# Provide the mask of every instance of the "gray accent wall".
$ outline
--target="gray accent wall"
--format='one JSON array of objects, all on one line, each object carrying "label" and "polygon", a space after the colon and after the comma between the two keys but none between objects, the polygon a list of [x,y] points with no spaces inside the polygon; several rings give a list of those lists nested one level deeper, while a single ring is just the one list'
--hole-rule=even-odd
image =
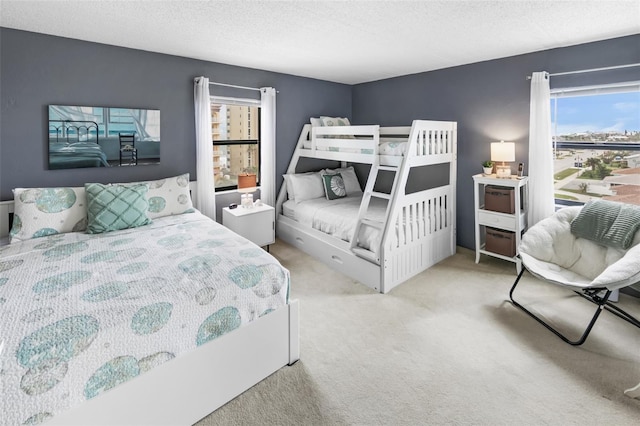
[{"label": "gray accent wall", "polygon": [[[277,88],[277,121],[276,174],[279,189],[303,125],[314,115],[347,116],[354,124],[409,125],[415,119],[458,121],[457,244],[469,248],[474,248],[473,174],[481,173],[481,161],[489,158],[489,142],[500,140],[516,141],[516,161],[527,163],[529,119],[529,82],[526,77],[536,71],[561,72],[640,62],[640,35],[631,36],[483,62],[351,86],[289,75],[15,30],[0,27],[0,200],[11,199],[13,187],[78,186],[88,182],[121,182],[157,179],[187,172],[195,179],[196,155],[193,104],[193,77],[203,75],[217,82],[253,87],[270,86]],[[161,109],[161,161],[159,165],[127,168],[47,170],[46,120],[48,104],[85,105]],[[552,87],[566,87],[619,81],[640,80],[640,68],[550,78]],[[257,98],[258,93],[212,87],[213,95]],[[222,207],[239,200],[238,193],[217,196],[218,218]],[[302,162],[298,172],[316,168],[313,162]],[[366,170],[358,170],[361,180],[366,179]]]},{"label": "gray accent wall", "polygon": [[[196,160],[193,88],[194,77],[203,75],[217,82],[252,87],[274,86],[279,92],[276,99],[277,120],[276,175],[279,188],[303,125],[311,116],[328,115],[351,116],[351,86],[289,75],[131,49],[4,28],[0,28],[0,200],[13,199],[11,189],[17,187],[80,186],[87,182],[122,182],[158,179],[189,172],[195,180]],[[48,170],[47,131],[47,108],[49,104],[150,108],[161,110],[161,160],[159,165],[128,167]],[[213,95],[260,98],[255,91],[235,90],[211,86]],[[239,194],[231,193],[217,198],[218,210],[232,202],[239,202]]]},{"label": "gray accent wall", "polygon": [[[482,173],[481,162],[490,157],[490,142],[502,140],[516,142],[516,162],[511,169],[515,172],[518,162],[525,162],[525,174],[528,174],[528,148],[530,81],[526,77],[537,71],[555,73],[635,63],[640,63],[640,35],[625,37],[522,55],[362,84],[353,86],[353,124],[378,124],[386,126],[410,125],[413,119],[458,121],[457,214],[457,244],[470,249],[475,248],[474,227],[473,186],[472,175]],[[619,70],[551,77],[550,84],[554,88],[640,80],[640,67]]]}]

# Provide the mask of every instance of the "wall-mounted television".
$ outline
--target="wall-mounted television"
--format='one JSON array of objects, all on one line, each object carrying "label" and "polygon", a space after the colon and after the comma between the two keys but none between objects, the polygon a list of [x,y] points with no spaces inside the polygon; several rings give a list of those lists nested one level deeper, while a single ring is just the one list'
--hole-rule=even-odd
[{"label": "wall-mounted television", "polygon": [[62,169],[96,167],[126,167],[160,163],[160,110],[111,107],[48,105],[48,134],[49,170]]}]

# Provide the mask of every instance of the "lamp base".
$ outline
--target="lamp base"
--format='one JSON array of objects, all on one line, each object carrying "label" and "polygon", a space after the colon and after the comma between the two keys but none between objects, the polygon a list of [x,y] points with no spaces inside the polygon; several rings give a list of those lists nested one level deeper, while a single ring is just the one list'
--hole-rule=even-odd
[{"label": "lamp base", "polygon": [[496,174],[497,178],[510,178],[511,176],[511,170],[510,166],[502,165],[497,165],[496,168]]}]

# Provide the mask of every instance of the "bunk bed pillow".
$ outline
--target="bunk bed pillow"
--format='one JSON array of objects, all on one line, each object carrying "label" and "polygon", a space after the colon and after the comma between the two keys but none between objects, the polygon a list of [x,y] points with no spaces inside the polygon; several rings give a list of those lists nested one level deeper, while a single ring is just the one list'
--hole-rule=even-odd
[{"label": "bunk bed pillow", "polygon": [[[293,181],[298,176],[310,175],[319,172],[304,172],[306,173],[290,174],[284,174],[283,177],[285,181],[286,185],[288,199],[291,200],[295,201],[295,195]],[[291,177],[294,176],[293,178]]]},{"label": "bunk bed pillow", "polygon": [[[322,125],[326,127],[345,126],[351,126],[349,119],[345,117],[333,117],[321,116]],[[355,135],[335,135],[333,136],[329,136],[329,138],[338,138],[355,139]]]},{"label": "bunk bed pillow", "polygon": [[346,193],[349,195],[358,195],[362,194],[361,188],[353,166],[350,166],[345,168],[331,169],[327,169],[323,170],[322,174],[341,174],[342,178],[344,182]]},{"label": "bunk bed pillow", "polygon": [[86,193],[84,187],[77,187],[69,188],[62,187],[58,188],[17,188],[13,189],[14,197],[14,214],[12,226],[10,233],[10,243],[51,235],[72,232],[80,232],[85,230],[87,222],[86,199]]},{"label": "bunk bed pillow", "polygon": [[341,174],[337,173],[335,174],[323,174],[322,177],[325,194],[327,200],[333,200],[346,197],[347,193],[345,189],[345,184]]},{"label": "bunk bed pillow", "polygon": [[312,172],[314,173],[296,174],[291,174],[289,177],[293,191],[294,199],[295,203],[300,203],[300,202],[312,199],[325,197],[325,194],[321,176],[319,172]]},{"label": "bunk bed pillow", "polygon": [[[321,121],[323,126],[349,126],[351,125],[348,118],[344,117],[335,117],[321,116],[320,119]],[[312,124],[313,126],[313,121]]]},{"label": "bunk bed pillow", "polygon": [[319,127],[323,126],[323,123],[321,118],[319,118],[311,117],[310,120],[311,126],[314,127]]},{"label": "bunk bed pillow", "polygon": [[287,197],[290,201],[295,199],[295,195],[293,191],[293,186],[290,178],[291,174],[284,174],[283,177],[285,182],[287,193]]}]

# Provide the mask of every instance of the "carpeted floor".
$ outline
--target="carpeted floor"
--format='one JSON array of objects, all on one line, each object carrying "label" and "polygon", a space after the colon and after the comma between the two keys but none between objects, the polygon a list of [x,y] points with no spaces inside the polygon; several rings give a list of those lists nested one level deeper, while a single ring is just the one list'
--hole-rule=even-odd
[{"label": "carpeted floor", "polygon": [[[301,360],[290,367],[285,367],[202,420],[198,425],[419,425],[427,424],[490,425],[514,424],[527,425],[640,425],[640,400],[628,398],[622,391],[640,382],[640,330],[604,311],[586,343],[580,347],[573,347],[563,342],[508,302],[508,292],[515,278],[514,264],[484,256],[476,266],[474,252],[464,249],[383,296],[338,273],[279,240],[270,250],[292,273],[292,298],[300,300]],[[594,305],[556,286],[540,283],[526,274],[515,298],[561,327],[584,326],[593,313]],[[640,317],[640,300],[621,294],[620,304]]]}]

